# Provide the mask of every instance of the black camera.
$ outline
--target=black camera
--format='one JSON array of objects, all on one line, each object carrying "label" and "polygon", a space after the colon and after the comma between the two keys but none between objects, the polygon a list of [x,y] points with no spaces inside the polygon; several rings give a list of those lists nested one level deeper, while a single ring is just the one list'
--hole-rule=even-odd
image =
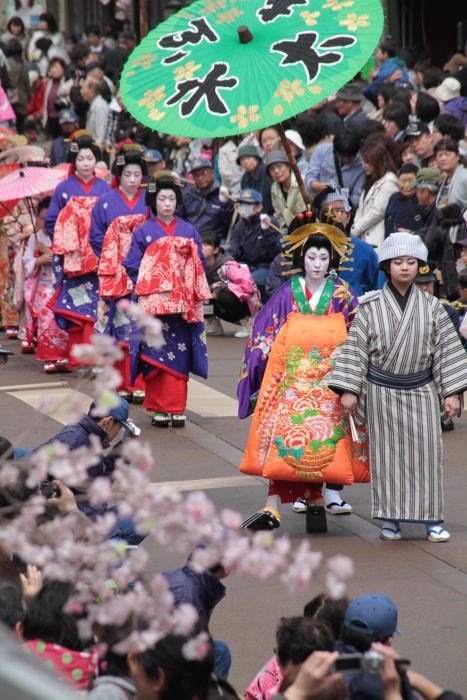
[{"label": "black camera", "polygon": [[43,496],[48,499],[56,498],[60,498],[61,494],[61,490],[57,484],[51,481],[45,481],[40,483],[40,491]]}]

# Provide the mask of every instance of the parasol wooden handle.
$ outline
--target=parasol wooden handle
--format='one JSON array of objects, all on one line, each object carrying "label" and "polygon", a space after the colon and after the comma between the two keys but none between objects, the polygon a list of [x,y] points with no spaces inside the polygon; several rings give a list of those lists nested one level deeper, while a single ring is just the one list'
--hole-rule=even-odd
[{"label": "parasol wooden handle", "polygon": [[306,205],[311,205],[311,199],[309,194],[306,188],[300,171],[296,162],[295,157],[292,152],[286,136],[284,128],[282,122],[278,126],[279,131],[281,140],[285,151],[289,160],[292,170],[297,180],[298,185],[304,201]]}]

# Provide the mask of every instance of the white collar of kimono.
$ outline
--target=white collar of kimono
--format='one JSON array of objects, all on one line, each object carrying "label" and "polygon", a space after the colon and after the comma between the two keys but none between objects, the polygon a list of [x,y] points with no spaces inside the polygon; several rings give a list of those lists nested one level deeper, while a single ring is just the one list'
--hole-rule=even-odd
[{"label": "white collar of kimono", "polygon": [[[308,301],[309,305],[312,310],[316,310],[319,301],[325,286],[327,279],[326,276],[316,291],[312,294],[312,298]],[[299,279],[302,289],[306,297],[306,290],[305,278],[301,276]]]}]

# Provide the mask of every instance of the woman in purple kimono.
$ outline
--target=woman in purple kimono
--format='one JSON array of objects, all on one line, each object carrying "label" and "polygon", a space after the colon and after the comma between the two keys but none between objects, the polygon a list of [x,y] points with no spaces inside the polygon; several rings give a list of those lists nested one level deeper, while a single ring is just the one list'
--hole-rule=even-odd
[{"label": "woman in purple kimono", "polygon": [[[113,167],[114,178],[111,189],[100,197],[93,208],[89,244],[100,261],[109,243],[106,234],[111,224],[121,217],[130,225],[131,217],[138,215],[148,216],[148,207],[145,203],[145,192],[141,187],[143,179],[148,173],[143,148],[137,144],[129,143],[122,146],[117,153]],[[130,322],[127,316],[117,308],[118,298],[103,298],[101,293],[97,311],[97,319],[93,330],[113,336],[123,349],[124,357],[115,366],[123,379],[118,393],[127,400],[142,404],[144,397],[144,386],[142,380],[137,380],[136,386],[132,384],[129,358]]]},{"label": "woman in purple kimono", "polygon": [[109,182],[95,176],[96,161],[101,159],[101,153],[99,147],[93,140],[92,133],[84,129],[75,132],[71,141],[67,159],[70,164],[69,177],[61,182],[56,188],[52,197],[45,221],[45,227],[52,240],[56,221],[59,214],[72,197],[99,196],[109,191]]},{"label": "woman in purple kimono", "polygon": [[[130,348],[133,378],[142,372],[145,382],[145,408],[153,413],[152,424],[158,427],[184,427],[189,372],[207,378],[207,352],[203,322],[188,322],[181,313],[168,313],[158,316],[162,322],[165,343],[162,348],[156,348],[137,337],[132,338]],[[203,267],[205,263],[200,236],[195,226],[175,216],[176,209],[182,202],[181,191],[172,178],[163,176],[149,181],[146,201],[155,216],[135,230],[130,249],[123,264],[138,293],[137,285],[139,272],[151,255],[155,242],[170,237],[193,240]],[[191,281],[184,280],[188,288]]]},{"label": "woman in purple kimono", "polygon": [[[241,472],[269,478],[269,489],[266,505],[245,521],[242,526],[254,530],[275,528],[280,526],[279,501],[292,503],[303,502],[308,531],[326,531],[325,511],[341,514],[351,512],[351,507],[341,499],[341,483],[352,483],[354,476],[350,432],[342,414],[326,384],[326,377],[332,367],[338,346],[343,343],[359,303],[353,291],[337,274],[341,255],[345,252],[347,241],[345,234],[336,227],[307,221],[307,213],[299,215],[290,225],[287,245],[298,274],[279,288],[256,317],[245,352],[237,393],[239,402],[239,417],[244,418],[254,411],[253,423],[241,467]],[[321,483],[328,481],[323,503]]]},{"label": "woman in purple kimono", "polygon": [[98,295],[97,262],[89,246],[89,233],[92,208],[96,202],[96,198],[109,190],[109,183],[95,175],[96,161],[101,158],[101,153],[90,132],[85,130],[75,131],[68,153],[68,161],[70,165],[70,176],[56,187],[45,221],[45,226],[53,242],[53,268],[56,290],[53,308],[58,325],[69,333],[68,360],[67,368],[72,369],[78,365],[71,354],[73,346],[88,341],[92,333],[96,315]]}]

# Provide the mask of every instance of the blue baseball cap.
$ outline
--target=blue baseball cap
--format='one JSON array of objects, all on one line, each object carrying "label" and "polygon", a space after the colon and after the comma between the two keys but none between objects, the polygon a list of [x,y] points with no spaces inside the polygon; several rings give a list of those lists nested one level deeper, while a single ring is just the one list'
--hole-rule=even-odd
[{"label": "blue baseball cap", "polygon": [[190,171],[191,173],[204,168],[208,168],[212,169],[213,167],[212,162],[207,158],[206,158],[201,157],[194,160],[191,166]]},{"label": "blue baseball cap", "polygon": [[163,160],[163,157],[161,153],[156,149],[147,149],[144,154],[143,159],[148,163],[157,163]]},{"label": "blue baseball cap", "polygon": [[60,124],[77,122],[78,118],[74,110],[69,108],[66,108],[59,111],[58,120]]},{"label": "blue baseball cap", "polygon": [[116,399],[119,403],[108,412],[108,416],[113,418],[120,423],[130,431],[132,427],[128,421],[129,415],[129,405],[126,399],[122,398],[124,397],[117,396]]},{"label": "blue baseball cap", "polygon": [[346,610],[344,621],[344,627],[354,631],[375,635],[383,638],[392,636],[399,633],[397,626],[398,613],[396,604],[389,596],[380,593],[366,595],[360,596],[351,601]]},{"label": "blue baseball cap", "polygon": [[240,203],[257,204],[263,204],[263,198],[262,194],[258,191],[250,188],[244,188],[240,193],[236,200],[236,201]]}]

